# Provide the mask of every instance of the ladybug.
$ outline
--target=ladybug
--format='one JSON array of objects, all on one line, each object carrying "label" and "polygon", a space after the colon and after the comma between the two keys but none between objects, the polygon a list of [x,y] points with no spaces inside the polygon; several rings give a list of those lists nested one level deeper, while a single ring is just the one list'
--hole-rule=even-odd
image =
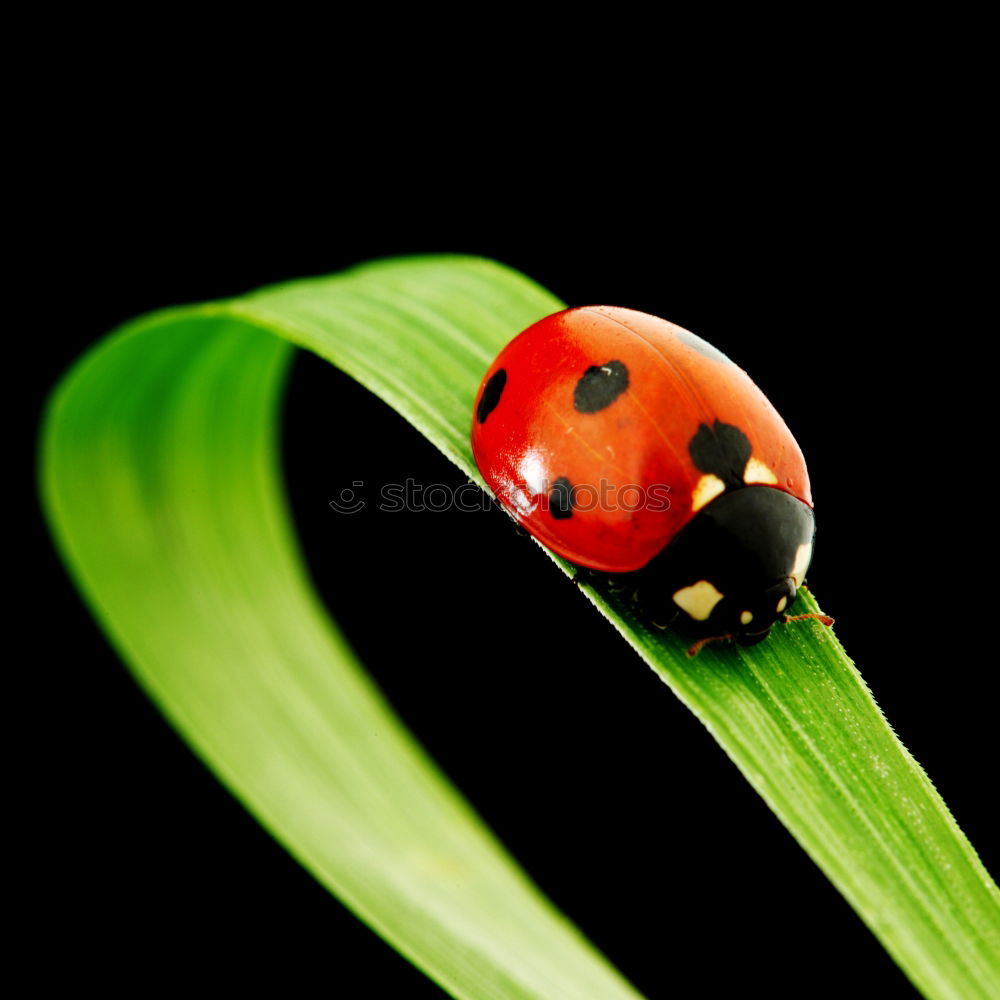
[{"label": "ladybug", "polygon": [[627,589],[641,617],[661,627],[674,623],[699,640],[690,650],[691,656],[706,642],[727,639],[748,646],[765,639],[775,621],[787,621],[811,559],[815,528],[809,479],[802,453],[783,420],[748,375],[717,349],[687,330],[652,315],[617,307],[591,306],[564,310],[534,323],[506,346],[488,370],[476,398],[471,440],[477,466],[499,502],[514,519],[545,546],[616,590]]}]

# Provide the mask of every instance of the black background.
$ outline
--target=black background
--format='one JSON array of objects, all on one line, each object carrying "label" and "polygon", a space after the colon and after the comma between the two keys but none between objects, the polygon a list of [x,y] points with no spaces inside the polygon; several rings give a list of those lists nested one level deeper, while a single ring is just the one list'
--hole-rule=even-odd
[{"label": "black background", "polygon": [[[80,116],[62,144],[68,164],[43,177],[28,265],[46,318],[26,373],[37,401],[76,354],[119,322],[156,307],[236,294],[272,281],[325,273],[380,255],[459,251],[494,257],[530,275],[570,304],[611,303],[658,313],[704,336],[748,371],[788,421],[810,463],[819,533],[811,584],[900,738],[924,766],[989,868],[997,868],[993,795],[996,644],[991,563],[992,363],[982,355],[994,320],[978,237],[982,196],[973,143],[944,116],[851,120],[834,103],[811,124],[798,110],[720,124],[715,143],[640,140],[617,124],[528,135],[498,124],[474,145],[441,137],[417,107],[386,123],[378,144],[352,120],[329,145],[287,149],[274,114],[262,115],[256,134],[187,135],[179,122],[164,145],[146,136],[140,116],[96,136]],[[650,999],[672,995],[679,978],[696,977],[707,996],[764,987],[773,998],[866,991],[885,996],[915,995],[890,959],[705,732],[534,546],[497,513],[380,514],[373,503],[349,523],[327,506],[345,484],[399,481],[457,484],[462,476],[387,408],[315,358],[301,356],[291,380],[285,432],[287,480],[307,555],[323,596],[398,711],[540,885]],[[443,995],[315,884],[212,778],[144,700],[83,609],[42,537],[39,592],[58,615],[38,633],[50,650],[40,667],[45,699],[37,730],[52,755],[40,773],[38,930],[83,977],[126,986],[134,977],[207,978],[230,987],[274,984],[294,993],[363,976],[367,987],[342,995],[429,997]]]}]

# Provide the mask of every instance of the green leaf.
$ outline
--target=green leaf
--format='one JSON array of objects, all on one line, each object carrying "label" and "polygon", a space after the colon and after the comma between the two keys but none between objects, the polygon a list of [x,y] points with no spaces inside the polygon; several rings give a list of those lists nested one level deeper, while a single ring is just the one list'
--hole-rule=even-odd
[{"label": "green leaf", "polygon": [[[43,498],[60,548],[91,608],[151,696],[207,763],[273,834],[366,921],[455,996],[474,998],[636,997],[635,993],[536,890],[396,720],[355,662],[311,591],[293,535],[278,472],[277,411],[293,343],[307,348],[347,371],[411,421],[469,476],[479,480],[468,446],[469,416],[480,378],[499,348],[527,324],[561,306],[553,297],[521,276],[483,259],[443,257],[380,262],[335,276],[269,288],[237,300],[163,312],[130,324],[103,342],[74,368],[53,395],[42,436]],[[1000,895],[923,772],[897,741],[832,632],[814,624],[782,630],[752,650],[708,647],[692,662],[674,637],[645,629],[613,596],[588,592],[602,612],[709,729],[743,773],[876,934],[914,983],[931,998],[1000,996]]]}]

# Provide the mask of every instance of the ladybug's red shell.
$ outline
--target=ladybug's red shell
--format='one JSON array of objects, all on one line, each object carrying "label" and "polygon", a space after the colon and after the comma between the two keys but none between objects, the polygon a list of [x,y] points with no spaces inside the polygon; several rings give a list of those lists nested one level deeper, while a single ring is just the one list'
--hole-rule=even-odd
[{"label": "ladybug's red shell", "polygon": [[[780,416],[747,374],[699,337],[662,319],[632,310],[602,306],[570,309],[542,319],[515,338],[490,367],[479,390],[472,432],[473,453],[484,479],[510,514],[547,547],[576,564],[607,572],[630,572],[644,567],[715,495],[739,485],[771,485],[812,506],[808,475],[801,451]],[[713,465],[724,432],[742,443],[738,461]]]}]

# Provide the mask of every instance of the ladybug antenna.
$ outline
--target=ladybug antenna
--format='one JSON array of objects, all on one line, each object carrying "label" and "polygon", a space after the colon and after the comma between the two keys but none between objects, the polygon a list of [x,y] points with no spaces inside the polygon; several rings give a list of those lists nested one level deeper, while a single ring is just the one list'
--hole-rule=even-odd
[{"label": "ladybug antenna", "polygon": [[792,616],[784,615],[781,620],[785,623],[806,620],[815,620],[828,627],[834,626],[835,620],[831,617],[823,614],[815,613],[807,613]]},{"label": "ladybug antenna", "polygon": [[[695,657],[705,645],[716,642],[731,641],[736,641],[737,636],[733,634],[725,634],[700,639],[690,646],[686,653],[689,658]],[[785,623],[807,620],[815,620],[828,627],[832,626],[835,621],[832,617],[817,613],[805,613],[791,616],[783,615],[780,620]]]}]

